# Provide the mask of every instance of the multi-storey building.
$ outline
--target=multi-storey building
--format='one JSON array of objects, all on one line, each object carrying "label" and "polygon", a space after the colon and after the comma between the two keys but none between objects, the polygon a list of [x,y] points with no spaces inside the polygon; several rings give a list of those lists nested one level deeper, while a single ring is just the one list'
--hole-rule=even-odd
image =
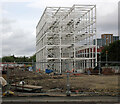
[{"label": "multi-storey building", "polygon": [[[114,36],[111,34],[102,34],[100,39],[99,37],[97,40],[97,46],[98,48],[103,47],[106,45],[110,45],[109,44],[114,42],[115,41],[119,40],[119,36]],[[94,38],[94,45],[96,41]]]},{"label": "multi-storey building", "polygon": [[119,36],[113,36],[113,42],[119,40]]},{"label": "multi-storey building", "polygon": [[103,43],[102,41],[103,46],[106,45],[108,45],[113,42],[113,34],[102,34],[101,37],[102,40],[103,38]]},{"label": "multi-storey building", "polygon": [[36,30],[36,53],[37,69],[42,69],[40,70],[48,69],[52,69],[57,71],[61,73],[67,69],[67,70],[71,70],[73,69],[78,70],[82,70],[86,68],[87,67],[93,67],[95,66],[95,62],[97,62],[97,47],[96,43],[94,46],[93,41],[95,38],[96,40],[96,5],[74,5],[71,7],[47,7],[44,12],[40,20],[37,25]]}]

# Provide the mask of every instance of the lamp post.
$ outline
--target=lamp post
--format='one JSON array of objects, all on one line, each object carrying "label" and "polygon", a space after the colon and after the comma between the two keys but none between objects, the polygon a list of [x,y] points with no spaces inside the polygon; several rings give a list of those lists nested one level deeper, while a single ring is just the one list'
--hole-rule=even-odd
[{"label": "lamp post", "polygon": [[67,72],[67,88],[66,95],[69,96],[70,96],[71,91],[70,93],[70,87],[69,78],[69,74],[71,73]]}]

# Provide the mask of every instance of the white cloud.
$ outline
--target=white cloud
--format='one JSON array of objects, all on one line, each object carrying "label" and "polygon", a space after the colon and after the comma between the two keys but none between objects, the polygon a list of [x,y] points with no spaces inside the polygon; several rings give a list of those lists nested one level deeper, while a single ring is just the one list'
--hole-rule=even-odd
[{"label": "white cloud", "polygon": [[32,2],[34,0],[0,0],[3,2]]},{"label": "white cloud", "polygon": [[2,14],[9,14],[9,12],[5,10],[1,9],[3,10],[1,10]]},{"label": "white cloud", "polygon": [[[9,10],[2,10],[3,14],[5,14],[6,18],[4,18],[2,22],[3,36],[3,55],[14,54],[18,56],[24,55],[29,56],[35,53],[35,42],[36,39],[35,24],[37,20],[38,22],[37,18],[36,18],[32,20],[28,19],[28,17],[24,17],[24,19],[22,19],[18,20],[17,16],[15,17],[7,17],[8,14],[10,14]],[[41,11],[37,14],[41,16],[46,6],[51,6],[49,7],[56,6],[63,7],[70,6],[70,7],[74,4],[97,4],[97,27],[98,35],[105,32],[105,33],[116,33],[117,29],[116,27],[117,23],[117,4],[118,0],[83,0],[85,1],[81,0],[3,0],[3,2],[27,2],[26,8],[28,9],[28,7],[31,9],[35,9]],[[21,16],[23,15],[21,11]],[[36,15],[33,16],[36,17]],[[115,35],[117,34],[113,34]],[[23,12],[24,14],[24,11]],[[32,15],[32,12],[31,13]]]},{"label": "white cloud", "polygon": [[97,19],[98,33],[107,32],[107,33],[111,32],[115,34],[117,34],[117,24],[118,20],[117,22],[118,18],[117,19],[118,15],[118,0],[83,0],[85,1],[77,0],[68,0],[70,1],[64,0],[43,0],[41,3],[41,0],[37,1],[34,1],[30,3],[29,2],[27,6],[33,8],[37,8],[43,11],[44,11],[45,7],[48,6],[53,7],[51,6],[55,7],[53,6],[57,7],[56,6],[60,7],[60,6],[64,7],[69,6],[71,7],[74,4],[96,4],[97,10]]},{"label": "white cloud", "polygon": [[55,6],[59,6],[57,7],[63,6],[61,7],[68,6],[72,6],[74,4],[102,4],[100,3],[104,4],[104,9],[106,9],[106,6],[110,3],[116,3],[119,1],[117,0],[83,0],[85,1],[81,0],[68,0],[70,1],[66,0],[37,0],[33,1],[27,5],[30,7],[37,8],[41,8],[42,9],[46,7],[47,6],[51,6],[49,7]]},{"label": "white cloud", "polygon": [[0,4],[0,58],[2,55],[2,25],[1,24],[2,20],[2,16],[1,11],[2,13],[1,2]]},{"label": "white cloud", "polygon": [[[30,31],[28,31],[23,28],[21,28],[17,22],[10,22],[14,20],[11,20],[6,18],[2,18],[4,19],[2,20],[6,22],[3,22],[4,28],[1,29],[5,29],[3,31],[2,37],[3,35],[2,44],[2,52],[3,56],[10,55],[10,54],[14,54],[18,56],[20,56],[24,55],[29,56],[35,53],[35,34],[31,33],[33,32],[29,30]],[[9,28],[10,27],[12,28]]]},{"label": "white cloud", "polygon": [[[101,7],[101,13],[100,10],[98,10],[97,15],[97,21],[98,31],[102,33],[113,33],[114,35],[118,35],[118,8],[117,4],[112,4],[114,5],[110,4],[112,6],[106,7],[106,9],[105,10],[102,8]],[[102,12],[103,11],[104,11],[106,12]]]}]

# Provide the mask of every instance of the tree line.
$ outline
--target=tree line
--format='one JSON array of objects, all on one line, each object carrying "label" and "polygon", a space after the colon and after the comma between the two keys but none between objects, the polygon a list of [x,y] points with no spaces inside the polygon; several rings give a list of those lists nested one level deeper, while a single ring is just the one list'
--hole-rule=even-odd
[{"label": "tree line", "polygon": [[26,56],[20,57],[15,57],[15,55],[10,56],[6,56],[2,57],[2,60],[1,58],[2,62],[36,62],[36,55],[34,54],[33,56],[27,57]]}]

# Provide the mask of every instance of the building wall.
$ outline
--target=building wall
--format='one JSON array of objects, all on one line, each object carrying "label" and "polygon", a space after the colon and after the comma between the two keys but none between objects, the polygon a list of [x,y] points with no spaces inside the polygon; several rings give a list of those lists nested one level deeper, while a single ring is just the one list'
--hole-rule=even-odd
[{"label": "building wall", "polygon": [[103,42],[104,40],[103,44],[108,45],[111,43],[113,43],[113,34],[103,34],[102,33],[101,38],[104,39]]},{"label": "building wall", "polygon": [[[97,39],[97,47],[102,47],[104,44],[104,39]],[[96,44],[96,40],[94,38],[94,46]]]},{"label": "building wall", "polygon": [[119,36],[113,36],[113,42],[119,40]]},{"label": "building wall", "polygon": [[[102,47],[115,41],[119,40],[119,36],[114,36],[111,34],[106,34],[108,35],[105,34],[100,36],[103,38],[97,39],[97,45],[98,49],[100,47]],[[95,46],[95,42],[96,42],[94,38],[94,42],[93,42]],[[108,38],[108,39],[107,40],[107,38]]]}]

